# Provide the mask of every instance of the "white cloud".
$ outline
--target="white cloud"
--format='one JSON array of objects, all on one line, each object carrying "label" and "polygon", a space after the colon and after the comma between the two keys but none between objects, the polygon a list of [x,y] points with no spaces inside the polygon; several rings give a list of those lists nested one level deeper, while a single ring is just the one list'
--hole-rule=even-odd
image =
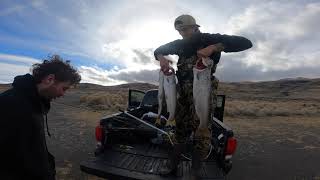
[{"label": "white cloud", "polygon": [[116,67],[110,70],[105,70],[98,67],[94,67],[82,66],[79,69],[82,79],[81,83],[87,83],[85,82],[99,84],[108,86],[135,82],[148,82],[153,84],[157,84],[158,82],[158,76],[159,68],[157,67],[153,67],[151,68],[145,67],[142,69],[135,69],[135,67],[132,67],[124,69],[120,69],[120,70]]},{"label": "white cloud", "polygon": [[40,61],[40,60],[33,58],[25,56],[21,56],[8,54],[0,53],[0,61],[3,60],[1,61],[6,61],[12,63],[22,63],[26,65],[31,65],[35,63],[39,63]]},{"label": "white cloud", "polygon": [[320,3],[300,4],[294,2],[286,3],[276,2],[272,2],[253,5],[247,8],[245,12],[230,19],[229,24],[230,33],[240,34],[252,39],[254,45],[253,49],[246,52],[246,56],[241,57],[242,62],[249,66],[253,66],[257,65],[261,66],[261,71],[283,71],[301,67],[312,66],[320,66],[319,61],[316,61],[316,57],[307,54],[318,54],[319,50],[318,46],[316,44],[320,40],[318,20],[320,16]]},{"label": "white cloud", "polygon": [[30,72],[30,66],[25,65],[21,65],[5,63],[0,62],[0,77],[1,81],[0,83],[12,83],[15,76],[28,73]]},{"label": "white cloud", "polygon": [[33,58],[25,56],[19,56],[10,54],[6,54],[0,53],[0,83],[11,83],[13,80],[15,76],[23,74],[30,73],[30,69],[32,64],[41,62],[40,60]]},{"label": "white cloud", "polygon": [[116,71],[112,71],[114,70],[108,71],[104,70],[98,67],[93,67],[81,66],[79,69],[79,71],[81,75],[82,80],[80,81],[83,83],[91,83],[104,85],[108,86],[112,85],[116,85],[125,83],[125,81],[121,81],[116,79],[109,78],[111,77],[108,76]]},{"label": "white cloud", "polygon": [[9,7],[0,11],[0,16],[6,16],[11,14],[14,13],[21,11],[23,8],[24,10],[24,6],[18,5],[14,5],[16,6]]}]

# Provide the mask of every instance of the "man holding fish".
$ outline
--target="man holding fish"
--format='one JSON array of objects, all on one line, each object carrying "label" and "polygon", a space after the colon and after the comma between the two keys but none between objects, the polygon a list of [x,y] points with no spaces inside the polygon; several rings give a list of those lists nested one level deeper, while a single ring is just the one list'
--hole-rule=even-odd
[{"label": "man holding fish", "polygon": [[[193,135],[192,169],[192,175],[194,179],[198,179],[200,175],[201,161],[208,153],[210,147],[211,135],[209,128],[209,121],[215,107],[215,103],[218,81],[212,74],[215,73],[216,67],[220,59],[221,52],[239,52],[253,47],[251,41],[243,37],[217,34],[201,33],[198,25],[193,17],[189,15],[181,15],[175,19],[174,26],[182,38],[163,45],[157,48],[154,53],[156,60],[160,60],[160,65],[159,104],[163,95],[166,91],[165,89],[172,86],[164,85],[163,81],[171,76],[175,73],[178,80],[177,87],[177,95],[166,95],[166,101],[173,110],[168,110],[171,118],[174,113],[174,118],[168,119],[176,123],[171,122],[170,125],[176,124],[175,130],[175,144],[172,150],[169,154],[169,163],[161,170],[161,174],[166,175],[174,175],[179,164],[181,152],[182,154],[187,138]],[[177,66],[178,71],[174,72],[169,63],[170,62],[164,55],[179,55]],[[177,98],[176,101],[168,101],[168,99]],[[171,82],[175,84],[175,79],[167,82]]]}]

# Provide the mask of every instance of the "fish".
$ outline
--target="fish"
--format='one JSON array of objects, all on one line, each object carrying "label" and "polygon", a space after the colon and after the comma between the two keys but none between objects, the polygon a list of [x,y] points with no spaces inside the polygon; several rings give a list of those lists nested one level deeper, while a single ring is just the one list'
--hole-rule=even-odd
[{"label": "fish", "polygon": [[211,93],[212,89],[211,82],[211,69],[213,65],[213,60],[209,58],[199,58],[196,64],[193,68],[193,98],[195,110],[198,117],[200,121],[200,123],[197,130],[196,131],[200,129],[205,130],[208,128],[208,125],[210,117],[210,107],[209,109],[211,98]]},{"label": "fish", "polygon": [[177,98],[176,83],[175,72],[173,68],[170,68],[169,74],[165,74],[161,69],[159,72],[159,79],[158,100],[159,105],[158,112],[158,117],[155,123],[160,126],[160,120],[162,109],[165,101],[167,108],[167,112],[169,113],[169,117],[168,118],[165,126],[168,127],[174,127],[176,126],[175,117],[176,106]]}]

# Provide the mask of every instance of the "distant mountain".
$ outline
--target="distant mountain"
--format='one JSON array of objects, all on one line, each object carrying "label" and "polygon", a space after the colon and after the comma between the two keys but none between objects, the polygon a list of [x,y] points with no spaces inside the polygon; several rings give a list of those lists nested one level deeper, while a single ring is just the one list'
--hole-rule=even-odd
[{"label": "distant mountain", "polygon": [[152,84],[146,83],[131,83],[118,85],[112,86],[104,86],[95,84],[85,83],[79,83],[81,84],[77,85],[77,88],[81,89],[100,90],[121,91],[124,90],[132,89],[136,89],[145,91],[146,90],[158,88],[158,86]]},{"label": "distant mountain", "polygon": [[[236,82],[228,83],[220,82],[219,87],[219,93],[223,93],[232,98],[260,97],[275,98],[279,97],[302,98],[307,98],[320,99],[320,78],[315,79],[311,79],[300,77],[298,78],[292,78],[282,79],[275,81],[248,82]],[[95,84],[85,83],[81,83],[75,88],[80,94],[99,91],[105,92],[116,93],[118,92],[125,93],[130,89],[135,89],[145,91],[151,89],[156,89],[159,87],[153,84],[145,83],[132,83],[124,84],[113,86],[104,86]],[[11,84],[0,84],[0,92],[5,90],[11,87]]]},{"label": "distant mountain", "polygon": [[244,97],[263,97],[276,98],[281,97],[300,98],[298,99],[305,98],[320,99],[320,78],[315,79],[299,78],[291,78],[289,79],[283,79],[275,81],[253,82],[249,82],[227,83],[220,83],[219,91],[230,96],[235,98]]}]

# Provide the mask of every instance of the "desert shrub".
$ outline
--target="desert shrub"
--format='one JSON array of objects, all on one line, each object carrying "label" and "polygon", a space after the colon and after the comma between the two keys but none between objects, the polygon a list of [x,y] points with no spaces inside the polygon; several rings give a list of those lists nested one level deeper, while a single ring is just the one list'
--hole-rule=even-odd
[{"label": "desert shrub", "polygon": [[250,101],[238,100],[230,100],[226,102],[225,111],[225,115],[234,117],[235,116],[251,116],[255,117],[272,116],[281,116],[304,115],[320,115],[320,104],[308,103],[301,102],[297,101],[289,101],[285,102],[281,101],[264,101],[254,100]]},{"label": "desert shrub", "polygon": [[125,93],[117,92],[119,93],[101,92],[97,92],[92,94],[86,95],[84,95],[80,97],[80,103],[83,105],[95,110],[101,111],[102,110],[117,111],[119,108],[124,109],[127,103],[127,94]]}]

